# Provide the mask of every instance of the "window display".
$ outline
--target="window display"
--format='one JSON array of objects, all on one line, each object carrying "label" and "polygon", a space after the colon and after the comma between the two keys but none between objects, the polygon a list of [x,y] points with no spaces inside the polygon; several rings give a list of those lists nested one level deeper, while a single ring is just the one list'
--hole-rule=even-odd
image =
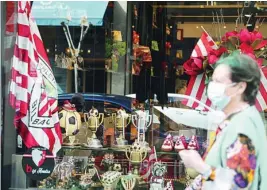
[{"label": "window display", "polygon": [[[252,180],[259,180],[259,175],[253,175],[257,169],[253,164],[243,161],[246,166],[239,171],[238,166],[233,160],[244,156],[238,149],[246,150],[247,145],[249,149],[248,154],[253,162],[263,163],[256,154],[263,154],[258,147],[266,141],[266,133],[258,113],[259,111],[266,125],[265,111],[267,107],[266,56],[267,43],[263,35],[266,29],[263,17],[266,17],[265,4],[261,2],[248,4],[237,2],[215,2],[210,5],[203,2],[79,2],[38,2],[1,2],[1,16],[5,15],[7,23],[2,26],[6,31],[0,38],[6,54],[0,71],[5,70],[3,106],[3,135],[2,150],[3,166],[0,170],[8,175],[1,177],[7,182],[1,186],[2,189],[19,188],[90,190],[94,189],[115,190],[133,190],[137,189],[164,190],[196,189],[201,188],[213,189],[220,179],[232,180],[224,177],[226,165],[234,171],[235,184],[227,183],[240,188],[251,185],[256,187]],[[230,65],[229,79],[232,83],[223,84],[216,76],[216,69],[222,65],[222,60],[237,56],[240,60],[243,55],[248,55],[250,65],[254,60],[260,73],[258,86],[248,87],[252,81],[242,76],[243,71],[235,73],[236,66]],[[252,125],[244,133],[243,128],[247,127],[242,118],[241,127],[235,123],[240,133],[236,134],[228,126],[236,115],[227,114],[226,106],[235,100],[236,95],[250,105],[261,129],[255,132]],[[219,157],[228,157],[225,164],[218,162]],[[248,93],[255,95],[255,110],[253,102],[249,102],[251,97]],[[227,155],[221,154],[219,148],[227,151]],[[261,137],[261,143],[252,140]],[[246,120],[251,116],[243,111],[246,116]],[[243,79],[237,80],[235,76],[239,76]],[[227,92],[232,89],[233,95]]]}]

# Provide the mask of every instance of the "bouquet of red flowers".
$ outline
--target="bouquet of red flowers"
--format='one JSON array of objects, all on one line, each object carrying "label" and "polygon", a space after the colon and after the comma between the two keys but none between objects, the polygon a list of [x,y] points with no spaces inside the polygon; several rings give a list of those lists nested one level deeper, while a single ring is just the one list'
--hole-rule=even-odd
[{"label": "bouquet of red flowers", "polygon": [[[201,37],[192,54],[189,60],[188,60],[183,64],[185,72],[192,77],[191,78],[187,90],[186,94],[194,97],[201,101],[204,101],[208,105],[212,104],[207,99],[205,92],[205,86],[209,80],[212,75],[214,69],[214,65],[220,58],[225,57],[231,54],[236,52],[245,54],[249,56],[255,60],[258,64],[262,71],[263,77],[266,81],[266,78],[263,69],[267,64],[267,40],[264,39],[262,34],[259,31],[255,30],[251,32],[245,28],[237,31],[226,32],[220,40],[221,41],[215,43],[205,30],[204,34]],[[263,102],[257,101],[256,105],[260,111],[261,110],[265,109],[267,102]],[[187,101],[185,104],[190,107],[196,108],[199,104],[189,104]],[[262,83],[260,90],[265,90],[266,86]]]}]

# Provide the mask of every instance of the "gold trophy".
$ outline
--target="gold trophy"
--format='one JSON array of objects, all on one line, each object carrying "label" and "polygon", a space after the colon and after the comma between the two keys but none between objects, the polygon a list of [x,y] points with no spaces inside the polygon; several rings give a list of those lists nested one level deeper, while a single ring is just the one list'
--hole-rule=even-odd
[{"label": "gold trophy", "polygon": [[84,119],[87,126],[92,132],[92,137],[87,139],[88,143],[88,145],[87,146],[91,148],[99,148],[103,147],[98,138],[97,140],[96,134],[95,134],[98,128],[103,122],[104,118],[104,114],[102,113],[98,113],[98,110],[93,107],[92,108],[89,112],[84,114]]},{"label": "gold trophy", "polygon": [[127,140],[125,138],[125,128],[130,124],[131,120],[131,115],[126,113],[126,111],[122,108],[117,111],[117,114],[113,114],[112,117],[112,118],[115,123],[115,127],[118,131],[119,132],[119,136],[120,137],[116,138],[116,146],[118,147],[122,147],[128,144]]},{"label": "gold trophy", "polygon": [[131,147],[127,148],[125,151],[126,156],[129,161],[133,166],[133,174],[139,176],[139,171],[140,163],[146,158],[147,154],[147,148],[143,146],[142,145],[138,140],[135,140]]}]

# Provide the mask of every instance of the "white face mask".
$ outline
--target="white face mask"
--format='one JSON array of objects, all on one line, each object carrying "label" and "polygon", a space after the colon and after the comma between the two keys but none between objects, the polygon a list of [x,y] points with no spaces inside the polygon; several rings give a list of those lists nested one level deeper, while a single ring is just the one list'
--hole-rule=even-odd
[{"label": "white face mask", "polygon": [[213,82],[213,81],[209,83],[207,91],[207,95],[208,97],[211,101],[214,106],[216,106],[216,109],[221,110],[222,110],[228,105],[231,100],[232,95],[231,97],[226,95],[225,96],[225,92],[227,88],[235,85],[237,83],[233,83],[228,85],[221,83]]}]

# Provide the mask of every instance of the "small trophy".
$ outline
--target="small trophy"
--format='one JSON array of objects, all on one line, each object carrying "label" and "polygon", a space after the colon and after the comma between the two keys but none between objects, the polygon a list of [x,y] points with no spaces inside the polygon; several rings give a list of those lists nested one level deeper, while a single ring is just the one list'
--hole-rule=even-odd
[{"label": "small trophy", "polygon": [[120,137],[116,138],[116,146],[118,147],[122,147],[128,144],[127,140],[125,138],[125,128],[130,124],[131,120],[131,115],[126,113],[126,111],[122,108],[117,111],[117,115],[112,115],[113,122],[114,120],[115,122],[115,127],[119,132],[119,136]]},{"label": "small trophy", "polygon": [[104,118],[104,114],[102,113],[98,113],[98,110],[93,107],[89,112],[90,113],[85,113],[84,116],[85,122],[87,126],[92,132],[92,137],[87,139],[88,143],[88,147],[93,148],[99,148],[103,147],[98,138],[97,140],[96,134],[95,134],[98,128],[103,122]]},{"label": "small trophy", "polygon": [[156,190],[161,189],[163,190],[164,188],[164,176],[167,171],[167,169],[166,165],[160,162],[156,161],[153,165],[152,170],[152,175],[150,181],[150,190]]},{"label": "small trophy", "polygon": [[133,166],[134,170],[133,169],[133,174],[139,176],[139,171],[140,163],[145,159],[147,155],[147,150],[145,146],[144,148],[143,144],[140,144],[138,140],[134,140],[136,141],[130,146],[132,147],[127,148],[125,151],[126,156],[129,161]]},{"label": "small trophy", "polygon": [[131,173],[127,175],[121,177],[121,182],[124,189],[125,190],[133,190],[134,186],[135,188],[136,182],[136,176],[131,174]]},{"label": "small trophy", "polygon": [[101,180],[100,180],[104,188],[104,190],[111,190],[116,189],[117,185],[117,184],[119,181],[121,177],[121,173],[116,171],[108,171],[104,173],[101,176]]},{"label": "small trophy", "polygon": [[136,115],[132,115],[132,121],[133,125],[137,128],[138,132],[137,139],[140,144],[144,145],[148,150],[149,151],[151,150],[148,143],[145,140],[145,132],[150,125],[151,125],[152,121],[152,115],[147,114],[145,111],[141,110],[139,111],[138,111]]}]

